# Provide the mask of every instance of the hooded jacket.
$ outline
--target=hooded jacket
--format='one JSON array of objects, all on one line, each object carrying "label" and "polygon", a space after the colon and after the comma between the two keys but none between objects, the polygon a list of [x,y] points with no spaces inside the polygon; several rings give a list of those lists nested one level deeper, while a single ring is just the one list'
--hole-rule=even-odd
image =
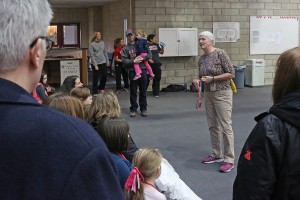
[{"label": "hooded jacket", "polygon": [[247,140],[242,150],[239,160],[236,179],[235,180],[233,190],[233,200],[295,200],[300,198],[300,89],[283,97],[266,112],[261,114],[255,118],[257,124],[252,131]]}]

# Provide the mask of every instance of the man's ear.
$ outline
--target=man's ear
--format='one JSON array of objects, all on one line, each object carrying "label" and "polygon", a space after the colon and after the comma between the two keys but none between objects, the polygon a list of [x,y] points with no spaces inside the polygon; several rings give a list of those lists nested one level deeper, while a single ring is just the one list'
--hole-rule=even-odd
[{"label": "man's ear", "polygon": [[38,39],[34,46],[30,49],[30,61],[31,65],[29,65],[35,68],[39,68],[40,66],[40,58],[42,47],[42,40],[40,39]]}]

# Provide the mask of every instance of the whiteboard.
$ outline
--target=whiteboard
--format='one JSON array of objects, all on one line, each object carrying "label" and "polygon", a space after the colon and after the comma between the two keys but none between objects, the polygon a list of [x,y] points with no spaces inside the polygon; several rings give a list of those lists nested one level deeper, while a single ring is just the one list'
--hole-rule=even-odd
[{"label": "whiteboard", "polygon": [[250,16],[250,55],[257,54],[280,54],[286,50],[299,46],[299,16]]}]

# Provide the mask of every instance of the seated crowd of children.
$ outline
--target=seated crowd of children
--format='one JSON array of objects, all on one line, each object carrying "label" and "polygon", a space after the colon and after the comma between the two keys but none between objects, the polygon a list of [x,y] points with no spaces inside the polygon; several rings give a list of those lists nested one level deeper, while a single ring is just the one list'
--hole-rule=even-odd
[{"label": "seated crowd of children", "polygon": [[[41,88],[37,89],[36,95],[32,94],[38,101],[43,104],[75,117],[86,121],[93,126],[106,145],[111,154],[113,160],[118,171],[118,176],[120,184],[124,191],[124,197],[128,200],[137,200],[141,199],[150,200],[164,200],[168,199],[189,200],[201,200],[179,177],[173,168],[157,149],[151,148],[143,148],[139,149],[132,138],[129,132],[129,125],[127,121],[121,117],[121,108],[117,97],[112,90],[105,91],[93,98],[89,89],[83,86],[78,77],[74,76],[66,78],[61,87],[58,91],[49,95],[46,86],[48,81],[43,81],[46,74],[42,74],[41,83],[37,87],[44,86]],[[46,98],[39,96],[39,100],[35,97],[41,93],[45,93]]]}]

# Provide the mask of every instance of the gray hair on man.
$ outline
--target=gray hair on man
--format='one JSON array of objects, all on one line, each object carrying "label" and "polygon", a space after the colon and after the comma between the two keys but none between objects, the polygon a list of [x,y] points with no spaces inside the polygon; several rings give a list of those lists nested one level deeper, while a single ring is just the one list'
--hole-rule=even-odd
[{"label": "gray hair on man", "polygon": [[47,0],[0,0],[0,59],[0,73],[9,71],[13,70],[23,62],[29,49],[30,44],[39,36],[44,36],[52,18],[53,14],[51,7]]}]

